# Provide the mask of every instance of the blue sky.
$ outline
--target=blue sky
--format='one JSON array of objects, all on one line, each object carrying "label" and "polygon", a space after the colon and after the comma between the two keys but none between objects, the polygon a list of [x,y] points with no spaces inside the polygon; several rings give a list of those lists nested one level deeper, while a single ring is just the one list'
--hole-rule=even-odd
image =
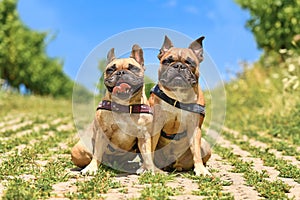
[{"label": "blue sky", "polygon": [[[191,0],[187,1],[179,0],[143,0],[117,1],[113,0],[109,1],[76,0],[72,1],[62,0],[19,0],[18,8],[19,14],[24,23],[34,30],[43,31],[47,31],[51,34],[57,37],[48,44],[47,51],[50,56],[62,58],[64,62],[64,71],[74,80],[81,65],[92,50],[100,43],[121,32],[137,28],[150,27],[158,27],[170,29],[180,32],[191,38],[196,39],[203,35],[205,36],[204,47],[205,51],[209,54],[220,73],[222,78],[228,78],[227,70],[236,71],[240,69],[238,63],[241,61],[254,61],[258,59],[261,52],[256,48],[256,44],[252,34],[245,27],[246,20],[249,18],[249,14],[243,10],[231,0]],[[145,57],[146,61],[157,62],[154,57],[148,58]]]}]

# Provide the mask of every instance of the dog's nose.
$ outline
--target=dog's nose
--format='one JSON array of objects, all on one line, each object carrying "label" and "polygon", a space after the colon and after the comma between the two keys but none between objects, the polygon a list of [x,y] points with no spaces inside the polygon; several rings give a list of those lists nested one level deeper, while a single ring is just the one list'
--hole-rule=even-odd
[{"label": "dog's nose", "polygon": [[185,65],[180,62],[175,63],[173,66],[175,69],[184,69],[187,67]]},{"label": "dog's nose", "polygon": [[125,74],[125,71],[123,70],[121,70],[117,72],[116,75],[120,76]]}]

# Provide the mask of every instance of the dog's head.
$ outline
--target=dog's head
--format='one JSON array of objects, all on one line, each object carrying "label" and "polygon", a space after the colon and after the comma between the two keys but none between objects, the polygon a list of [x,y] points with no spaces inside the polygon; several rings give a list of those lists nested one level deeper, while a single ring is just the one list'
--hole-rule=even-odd
[{"label": "dog's head", "polygon": [[130,99],[143,90],[144,80],[144,72],[145,70],[144,65],[143,50],[137,45],[133,45],[131,53],[130,58],[125,58],[117,59],[115,58],[114,47],[109,51],[107,57],[107,65],[104,74],[104,83],[107,88],[108,92],[114,97],[123,100],[128,100]]},{"label": "dog's head", "polygon": [[200,63],[203,59],[203,49],[202,42],[204,38],[203,36],[194,41],[190,44],[188,48],[175,48],[172,43],[170,39],[166,36],[164,42],[160,50],[158,57],[160,61],[160,66],[158,76],[159,81],[161,85],[169,90],[181,89],[195,87],[198,83],[199,75],[199,71],[198,67]]}]

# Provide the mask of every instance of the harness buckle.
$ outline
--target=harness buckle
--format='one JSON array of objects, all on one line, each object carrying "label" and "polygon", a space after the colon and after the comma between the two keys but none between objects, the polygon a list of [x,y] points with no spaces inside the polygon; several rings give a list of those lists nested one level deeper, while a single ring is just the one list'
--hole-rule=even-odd
[{"label": "harness buckle", "polygon": [[176,100],[173,105],[175,108],[178,101]]}]

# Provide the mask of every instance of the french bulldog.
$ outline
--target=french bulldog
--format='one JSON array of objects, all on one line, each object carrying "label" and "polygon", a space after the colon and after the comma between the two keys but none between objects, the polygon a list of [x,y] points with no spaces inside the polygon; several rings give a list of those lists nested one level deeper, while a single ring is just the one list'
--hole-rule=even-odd
[{"label": "french bulldog", "polygon": [[137,146],[141,154],[143,162],[138,172],[141,173],[145,171],[155,171],[156,169],[151,156],[151,128],[153,120],[152,112],[145,94],[144,77],[144,73],[145,69],[144,65],[143,50],[137,45],[133,45],[130,58],[115,58],[114,47],[109,51],[107,57],[107,65],[104,72],[104,83],[106,87],[106,93],[98,107],[92,125],[92,133],[90,139],[84,142],[80,141],[71,149],[71,157],[74,164],[82,169],[81,174],[95,174],[99,165],[104,159],[108,160],[117,154],[121,152],[121,156],[117,157],[122,159],[122,153],[131,152],[136,156]]},{"label": "french bulldog", "polygon": [[205,103],[203,94],[199,84],[199,65],[203,60],[203,49],[202,42],[204,38],[203,36],[192,42],[188,48],[178,48],[174,47],[170,39],[166,36],[164,42],[160,50],[158,57],[160,61],[160,66],[158,72],[158,84],[152,90],[149,101],[154,110],[154,117],[152,133],[152,150],[155,150],[154,157],[154,162],[158,168],[170,169],[180,171],[185,170],[189,170],[193,168],[196,175],[210,175],[210,172],[206,169],[205,165],[211,155],[211,150],[207,141],[201,137],[201,126],[204,120],[205,112],[204,107]]}]

